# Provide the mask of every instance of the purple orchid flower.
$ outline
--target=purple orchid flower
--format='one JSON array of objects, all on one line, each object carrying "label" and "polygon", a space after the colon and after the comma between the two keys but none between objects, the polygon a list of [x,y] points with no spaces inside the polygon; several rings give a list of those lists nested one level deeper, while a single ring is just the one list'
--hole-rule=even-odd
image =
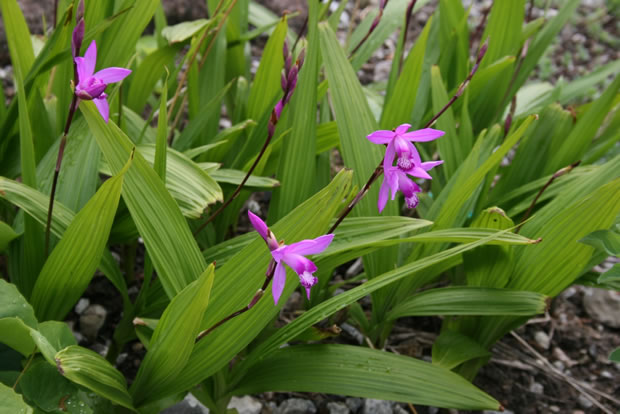
[{"label": "purple orchid flower", "polygon": [[[378,130],[368,135],[367,139],[376,144],[387,144],[386,154],[384,160],[384,170],[386,170],[392,165],[395,153],[399,158],[403,156],[406,158],[414,157],[415,160],[420,160],[419,154],[412,142],[426,142],[434,140],[444,135],[445,132],[429,128],[407,132],[411,125],[409,124],[403,124],[392,130]],[[418,165],[421,162],[417,161]]]},{"label": "purple orchid flower", "polygon": [[[387,145],[386,151],[383,163],[384,180],[380,189],[378,200],[378,209],[381,213],[387,203],[389,191],[391,188],[391,199],[394,200],[397,191],[401,191],[405,197],[406,204],[410,208],[415,208],[419,201],[416,194],[423,190],[412,180],[408,176],[426,179],[433,179],[427,172],[432,168],[443,163],[443,161],[423,162],[413,142],[425,142],[434,140],[444,135],[443,131],[427,128],[409,132],[410,124],[403,124],[392,130],[378,130],[366,136],[370,141],[377,144]],[[397,157],[396,167],[392,164],[396,155]]]},{"label": "purple orchid flower", "polygon": [[277,304],[284,288],[286,280],[286,271],[284,267],[284,263],[292,269],[298,274],[301,284],[306,290],[308,300],[310,296],[311,287],[316,284],[318,280],[313,274],[317,269],[315,264],[303,255],[319,254],[327,248],[333,239],[333,234],[324,235],[312,240],[305,240],[289,245],[278,243],[275,236],[264,222],[252,212],[248,211],[249,219],[253,226],[265,241],[271,252],[273,260],[276,264],[273,278],[272,293],[274,299],[274,303]]},{"label": "purple orchid flower", "polygon": [[378,201],[378,209],[380,214],[387,204],[389,190],[391,190],[391,200],[394,200],[396,193],[400,190],[404,195],[406,204],[408,208],[416,208],[419,202],[417,194],[423,190],[417,184],[407,176],[410,175],[414,177],[429,179],[433,178],[426,172],[434,167],[443,163],[443,161],[437,161],[421,163],[415,165],[410,161],[409,168],[404,168],[404,162],[396,166],[392,166],[384,170],[384,179],[379,192]]},{"label": "purple orchid flower", "polygon": [[103,69],[95,73],[94,71],[96,63],[97,55],[96,43],[93,39],[84,56],[84,57],[74,57],[78,78],[78,82],[75,88],[75,93],[78,98],[84,100],[93,100],[102,117],[107,124],[109,117],[109,105],[107,99],[107,94],[104,92],[108,84],[118,82],[130,74],[132,70],[116,67],[111,67]]}]

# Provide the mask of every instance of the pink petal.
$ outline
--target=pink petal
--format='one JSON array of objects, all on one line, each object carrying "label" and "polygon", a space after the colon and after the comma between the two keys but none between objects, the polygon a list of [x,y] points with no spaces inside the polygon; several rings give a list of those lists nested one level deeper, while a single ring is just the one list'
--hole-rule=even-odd
[{"label": "pink petal", "polygon": [[282,293],[285,285],[286,279],[286,270],[281,262],[277,264],[274,274],[272,288],[272,293],[275,304],[277,304]]},{"label": "pink petal", "polygon": [[411,127],[411,125],[409,124],[402,124],[396,128],[395,131],[396,134],[401,136],[407,132]]},{"label": "pink petal", "polygon": [[387,176],[386,177],[388,181],[388,184],[391,190],[391,200],[394,200],[396,194],[399,189],[399,185],[398,174],[399,171],[398,168],[391,168]]},{"label": "pink petal", "polygon": [[388,130],[379,130],[367,135],[367,139],[376,144],[386,144],[390,142],[395,136],[395,132]]},{"label": "pink petal", "polygon": [[395,153],[394,141],[390,140],[388,144],[385,152],[383,165],[384,171],[387,171],[393,164]]},{"label": "pink petal", "polygon": [[405,139],[410,141],[421,142],[425,142],[434,140],[444,135],[446,133],[443,131],[437,130],[429,128],[414,131],[401,135]]},{"label": "pink petal", "polygon": [[399,174],[398,181],[400,191],[401,191],[406,198],[410,198],[415,192],[420,192],[421,188],[414,182],[404,174]]},{"label": "pink petal", "polygon": [[251,223],[255,229],[261,236],[264,240],[267,240],[268,234],[269,233],[268,226],[257,216],[250,211],[248,209],[248,216]]},{"label": "pink petal", "polygon": [[380,189],[378,197],[378,210],[380,214],[385,207],[388,199],[389,191],[389,187],[387,183],[387,179],[385,176]]},{"label": "pink petal", "polygon": [[434,161],[421,163],[421,168],[422,168],[426,171],[428,171],[436,166],[443,164],[444,161],[442,160],[438,161]]},{"label": "pink petal", "polygon": [[77,57],[73,59],[75,63],[78,76],[78,82],[81,83],[85,82],[90,76],[88,73],[87,66],[83,57]]},{"label": "pink petal", "polygon": [[99,79],[106,84],[108,84],[121,81],[122,80],[129,75],[132,71],[128,69],[116,67],[109,67],[111,68],[106,68],[99,71],[92,76]]},{"label": "pink petal", "polygon": [[416,166],[414,166],[414,167],[406,171],[406,173],[412,176],[425,179],[432,179],[432,178],[426,171],[426,170],[420,167]]},{"label": "pink petal", "polygon": [[283,255],[282,260],[290,267],[299,275],[305,272],[314,273],[317,269],[316,265],[310,260],[303,256],[296,254],[287,252],[287,253]]},{"label": "pink petal", "polygon": [[86,76],[89,77],[93,75],[96,63],[97,55],[97,49],[95,40],[93,40],[89,46],[85,53],[84,58],[85,69],[87,74]]},{"label": "pink petal", "polygon": [[287,246],[286,250],[286,254],[294,254],[305,255],[318,254],[324,251],[329,245],[333,239],[334,235],[329,233],[328,235],[324,235],[312,240],[303,240],[299,242]]},{"label": "pink petal", "polygon": [[93,99],[93,100],[102,117],[106,123],[108,122],[109,118],[109,105],[107,100],[106,97],[100,97]]}]

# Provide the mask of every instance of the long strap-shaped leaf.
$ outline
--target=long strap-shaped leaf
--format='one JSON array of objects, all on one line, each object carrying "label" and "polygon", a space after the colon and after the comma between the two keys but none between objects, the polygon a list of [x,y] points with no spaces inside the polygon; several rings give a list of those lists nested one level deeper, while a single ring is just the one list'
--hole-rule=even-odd
[{"label": "long strap-shaped leaf", "polygon": [[389,314],[389,319],[395,319],[406,316],[445,315],[531,315],[545,312],[547,296],[535,292],[519,291],[504,289],[469,287],[450,287],[446,288],[428,290],[413,296],[408,300],[397,305]]},{"label": "long strap-shaped leaf", "polygon": [[[184,218],[175,202],[157,174],[136,150],[131,170],[127,172],[122,194],[138,230],[144,241],[151,258],[168,296],[172,298],[186,286],[198,277],[206,269],[206,264]],[[82,102],[80,107],[99,146],[113,172],[119,171],[134,146],[127,136],[111,121],[106,125],[92,102]]]},{"label": "long strap-shaped leaf", "polygon": [[90,350],[76,345],[72,345],[65,348],[56,354],[55,358],[58,369],[61,373],[70,380],[85,387],[117,404],[133,409],[132,399],[127,390],[125,379],[122,373],[116,369],[106,360],[98,354]]},{"label": "long strap-shaped leaf", "polygon": [[171,301],[159,322],[151,339],[148,352],[141,365],[134,383],[131,388],[131,392],[138,405],[147,395],[162,392],[181,371],[189,358],[205,312],[208,304],[214,277],[214,266],[210,265],[200,277],[189,285]]},{"label": "long strap-shaped leaf", "polygon": [[355,346],[331,344],[329,345],[303,345],[284,348],[277,351],[253,367],[243,381],[232,393],[236,395],[261,392],[272,390],[289,391],[319,392],[398,401],[449,408],[476,409],[499,409],[500,405],[495,399],[478,389],[462,377],[446,369],[405,356]]},{"label": "long strap-shaped leaf", "polygon": [[[0,177],[0,195],[8,201],[21,209],[36,220],[40,225],[45,225],[47,218],[47,210],[49,203],[49,196],[44,195],[36,190],[15,181]],[[100,266],[100,269],[119,291],[123,297],[124,303],[129,303],[129,299],[125,282],[116,262],[109,251],[105,250]],[[51,225],[51,232],[57,237],[61,238],[72,221],[75,215],[72,211],[59,202],[55,203]]]},{"label": "long strap-shaped leaf", "polygon": [[74,305],[85,290],[102,258],[106,245],[120,198],[124,175],[131,165],[130,160],[123,169],[115,176],[105,182],[93,197],[75,217],[65,232],[61,240],[46,262],[37,280],[32,293],[31,302],[37,314],[39,320],[46,320],[51,319],[62,320]]}]

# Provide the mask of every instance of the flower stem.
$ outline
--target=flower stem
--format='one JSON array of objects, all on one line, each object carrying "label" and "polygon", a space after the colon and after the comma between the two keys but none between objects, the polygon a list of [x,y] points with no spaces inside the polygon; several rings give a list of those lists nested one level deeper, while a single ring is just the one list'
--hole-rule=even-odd
[{"label": "flower stem", "polygon": [[417,0],[412,0],[408,6],[406,12],[406,18],[404,27],[402,35],[402,46],[401,53],[399,57],[399,74],[402,69],[403,62],[404,58],[404,50],[407,37],[408,30],[410,23],[414,6],[415,6]]},{"label": "flower stem", "polygon": [[580,160],[572,164],[559,170],[551,176],[545,185],[541,188],[536,196],[522,219],[520,224],[515,231],[515,233],[519,233],[524,223],[528,219],[536,204],[538,200],[547,188],[558,178],[570,172],[580,164],[582,160]]},{"label": "flower stem", "polygon": [[47,256],[49,252],[49,244],[50,240],[51,224],[56,188],[65,148],[67,137],[70,127],[73,118],[77,108],[77,96],[74,92],[68,116],[60,144],[56,163],[54,173],[48,209],[45,237],[45,256]]},{"label": "flower stem", "polygon": [[382,5],[380,5],[378,14],[373,21],[367,33],[352,51],[351,50],[350,56],[353,56],[358,50],[367,40],[374,31],[378,25],[380,21],[383,14],[384,9],[388,2],[388,0],[385,0]]}]

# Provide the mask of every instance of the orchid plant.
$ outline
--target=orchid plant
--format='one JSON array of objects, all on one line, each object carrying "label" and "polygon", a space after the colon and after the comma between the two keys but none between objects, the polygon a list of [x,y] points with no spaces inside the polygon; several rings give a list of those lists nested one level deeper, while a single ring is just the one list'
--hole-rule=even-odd
[{"label": "orchid plant", "polygon": [[[494,2],[487,20],[470,30],[467,12],[458,0],[442,0],[411,46],[407,34],[419,5],[414,1],[384,1],[351,32],[337,28],[347,1],[335,10],[316,0],[308,0],[307,19],[294,13],[277,16],[252,1],[206,1],[210,18],[168,25],[159,0],[133,2],[59,1],[52,30],[33,41],[17,0],[1,0],[1,6],[16,86],[4,91],[0,102],[0,284],[0,401],[12,412],[54,412],[79,408],[91,413],[161,412],[190,392],[214,413],[226,413],[231,397],[273,391],[325,393],[469,410],[501,410],[503,395],[491,395],[471,384],[497,340],[531,316],[544,312],[550,299],[575,282],[617,287],[615,273],[596,275],[589,271],[612,253],[620,202],[620,182],[617,177],[618,75],[617,61],[569,83],[539,85],[529,75],[580,2],[569,0],[550,19],[528,20],[525,0]],[[432,363],[391,352],[392,330],[404,317],[445,316],[432,349]],[[363,85],[356,75],[393,32],[398,39],[387,80]],[[116,310],[93,336],[72,335],[81,328],[81,297],[99,305],[105,296]],[[345,322],[364,339],[359,347],[336,326]],[[139,349],[139,366],[128,367],[123,355]],[[303,28],[295,34],[287,22],[295,17]],[[262,299],[270,284],[273,301]],[[287,272],[301,282],[286,284]],[[596,85],[603,91],[599,96],[588,93]],[[299,288],[300,300],[288,301]],[[263,47],[257,63],[254,48]]]}]

